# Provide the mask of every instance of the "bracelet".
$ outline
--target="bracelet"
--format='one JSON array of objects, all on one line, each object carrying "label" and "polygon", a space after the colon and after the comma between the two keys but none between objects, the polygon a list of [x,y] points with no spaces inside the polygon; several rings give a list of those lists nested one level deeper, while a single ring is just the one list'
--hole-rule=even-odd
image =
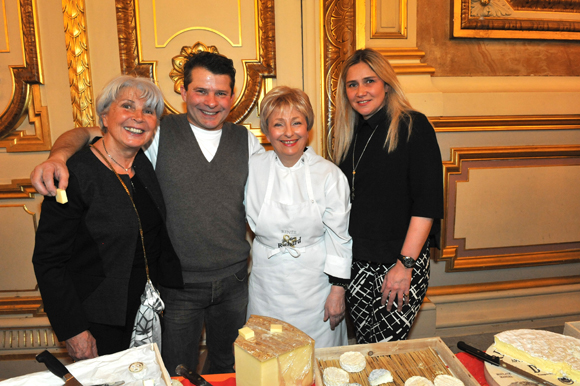
[{"label": "bracelet", "polygon": [[348,287],[349,283],[343,282],[331,282],[330,284],[333,286],[338,286],[342,287],[346,290]]}]

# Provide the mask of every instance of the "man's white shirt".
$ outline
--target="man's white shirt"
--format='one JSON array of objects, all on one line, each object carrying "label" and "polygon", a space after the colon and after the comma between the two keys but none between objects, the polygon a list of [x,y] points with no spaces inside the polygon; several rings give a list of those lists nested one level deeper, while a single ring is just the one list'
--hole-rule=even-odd
[{"label": "man's white shirt", "polygon": [[[195,137],[206,159],[211,162],[215,155],[219,146],[222,130],[207,130],[197,127],[190,123],[190,126]],[[157,157],[159,149],[160,131],[160,127],[158,127],[152,141],[148,147],[143,149],[147,157],[148,157],[154,168],[156,167]],[[266,150],[264,148],[259,142],[255,135],[248,129],[248,149],[249,153],[248,162],[250,157],[254,154],[262,153]]]}]

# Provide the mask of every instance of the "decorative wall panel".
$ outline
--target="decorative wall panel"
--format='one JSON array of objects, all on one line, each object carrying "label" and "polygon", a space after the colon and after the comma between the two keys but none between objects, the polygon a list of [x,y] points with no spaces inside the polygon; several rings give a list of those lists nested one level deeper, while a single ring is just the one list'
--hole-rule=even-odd
[{"label": "decorative wall panel", "polygon": [[371,0],[371,39],[406,39],[408,34],[407,27],[407,0]]},{"label": "decorative wall panel", "polygon": [[580,224],[573,214],[580,212],[580,203],[571,192],[580,190],[580,183],[576,177],[580,171],[580,146],[538,146],[534,147],[461,148],[451,149],[451,160],[444,163],[445,199],[445,219],[442,224],[442,252],[438,259],[446,261],[446,271],[478,270],[580,262]]},{"label": "decorative wall panel", "polygon": [[[256,10],[256,22],[255,26],[257,47],[257,59],[241,59],[245,73],[244,83],[240,92],[240,96],[234,105],[227,120],[238,123],[243,122],[256,106],[266,78],[275,77],[276,73],[274,0],[257,0],[255,4]],[[157,74],[157,61],[147,61],[143,59],[138,4],[138,0],[115,0],[116,5],[121,68],[123,73],[128,74],[134,73],[143,76],[147,76],[158,82],[161,76],[168,76],[168,74]],[[166,113],[177,113],[177,109],[173,107],[166,100]],[[239,59],[231,57],[235,61]],[[180,52],[175,52],[173,56]]]},{"label": "decorative wall panel", "polygon": [[[38,28],[37,27],[36,5],[34,0],[19,0],[18,5],[21,28],[21,34],[24,57],[24,64],[10,66],[13,87],[9,103],[0,116],[0,147],[5,147],[8,152],[17,152],[49,150],[51,146],[50,132],[46,108],[41,105],[39,85],[43,83],[42,66],[40,55]],[[31,134],[17,130],[24,118],[28,109],[29,122],[34,125],[35,133]]]},{"label": "decorative wall panel", "polygon": [[327,138],[327,141],[322,141],[323,147],[321,154],[328,155],[329,148],[328,145],[332,138],[332,130],[334,123],[335,105],[334,103],[338,81],[343,62],[356,50],[356,20],[355,9],[356,5],[354,0],[321,0],[322,53],[323,97],[324,120],[323,118],[323,138]]},{"label": "decorative wall panel", "polygon": [[[24,204],[5,204],[0,206],[0,216],[2,220],[0,223],[0,233],[2,236],[2,241],[0,244],[0,257],[3,262],[2,270],[0,270],[0,292],[31,291],[36,291],[36,279],[30,262],[33,254],[35,235],[37,224],[37,217],[35,213],[30,211]],[[29,261],[28,267],[31,269],[22,269],[21,261]]]}]

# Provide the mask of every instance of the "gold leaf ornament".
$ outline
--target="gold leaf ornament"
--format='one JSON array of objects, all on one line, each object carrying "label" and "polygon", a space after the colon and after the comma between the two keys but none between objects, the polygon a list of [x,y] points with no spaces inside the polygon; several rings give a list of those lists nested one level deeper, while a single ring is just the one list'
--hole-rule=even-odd
[{"label": "gold leaf ornament", "polygon": [[199,41],[191,46],[183,46],[181,50],[180,54],[172,58],[172,62],[173,68],[169,74],[170,77],[174,83],[174,90],[177,94],[181,94],[181,88],[184,82],[184,76],[183,67],[187,60],[190,55],[195,54],[202,52],[209,52],[219,54],[217,47],[213,46],[207,46]]}]

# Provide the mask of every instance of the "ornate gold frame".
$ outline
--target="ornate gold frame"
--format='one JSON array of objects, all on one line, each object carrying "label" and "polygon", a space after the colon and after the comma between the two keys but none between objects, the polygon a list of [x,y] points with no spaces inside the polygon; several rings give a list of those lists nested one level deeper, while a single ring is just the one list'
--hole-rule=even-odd
[{"label": "ornate gold frame", "polygon": [[[34,0],[19,0],[20,21],[22,28],[22,33],[24,60],[24,65],[10,66],[13,88],[11,98],[7,107],[0,116],[0,147],[5,147],[7,152],[42,151],[51,149],[51,141],[47,107],[41,105],[39,84],[43,84],[42,65],[40,57],[40,50],[39,37],[37,25],[36,4]],[[30,123],[35,126],[35,134],[29,135],[22,131],[15,131],[23,121],[27,110]]]},{"label": "ornate gold frame", "polygon": [[487,116],[429,117],[430,122],[433,124],[436,132],[465,132],[488,131],[549,130],[575,130],[580,129],[580,115],[548,115],[544,116]]},{"label": "ornate gold frame", "polygon": [[[453,233],[455,217],[455,202],[449,202],[454,200],[456,185],[451,177],[460,175],[469,168],[463,161],[531,161],[540,159],[553,160],[580,159],[580,145],[574,146],[538,146],[483,148],[451,148],[451,161],[443,162],[445,212],[441,227],[441,256],[433,256],[434,261],[446,261],[446,272],[459,271],[482,270],[571,263],[580,261],[580,242],[559,244],[557,249],[545,245],[499,248],[489,248],[469,251],[465,249],[465,239],[454,239]],[[503,166],[498,163],[497,167]]]},{"label": "ornate gold frame", "polygon": [[[228,121],[240,123],[250,114],[258,102],[265,78],[276,77],[275,34],[275,17],[274,0],[256,0],[256,7],[258,58],[254,60],[243,60],[245,71],[245,82],[240,93],[241,97],[237,100],[228,117]],[[115,0],[121,69],[123,74],[135,74],[149,77],[156,82],[156,61],[146,61],[142,59],[138,23],[137,0]],[[177,113],[166,101],[166,113]]]},{"label": "ornate gold frame", "polygon": [[[576,40],[580,38],[580,21],[577,16],[580,11],[580,6],[568,0],[540,0],[529,2],[518,0],[481,0],[481,3],[491,7],[495,1],[499,4],[504,2],[515,11],[526,11],[534,16],[502,15],[487,17],[471,14],[472,3],[478,3],[478,0],[453,0],[453,19],[452,23],[453,37],[484,38],[525,39]],[[568,18],[563,15],[556,20],[548,16],[554,12],[575,15],[574,19]]]}]

